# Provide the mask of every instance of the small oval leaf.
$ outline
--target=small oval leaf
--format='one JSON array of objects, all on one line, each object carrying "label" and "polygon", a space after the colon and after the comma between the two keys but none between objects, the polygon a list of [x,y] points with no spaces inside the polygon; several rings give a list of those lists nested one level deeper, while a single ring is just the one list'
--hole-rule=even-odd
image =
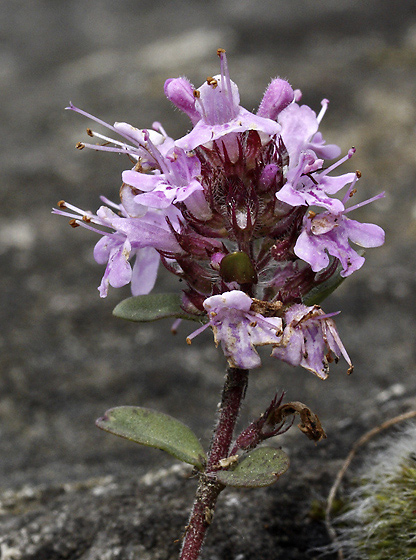
[{"label": "small oval leaf", "polygon": [[345,279],[344,277],[341,277],[340,273],[342,270],[342,265],[339,265],[336,272],[326,281],[319,285],[315,287],[302,298],[302,302],[307,306],[318,305],[323,301],[337,289]]},{"label": "small oval leaf", "polygon": [[122,406],[109,409],[104,416],[96,421],[96,425],[101,429],[140,444],[160,449],[170,454],[181,461],[193,465],[201,470],[206,462],[206,456],[199,440],[189,427],[171,416],[146,408],[131,406]]},{"label": "small oval leaf", "polygon": [[280,476],[285,473],[289,466],[289,458],[282,450],[269,447],[260,447],[251,452],[234,468],[229,470],[217,471],[216,476],[218,481],[225,485],[235,487],[247,488],[262,487],[270,485],[277,481]]},{"label": "small oval leaf", "polygon": [[[341,276],[341,272],[344,268],[340,262],[334,274],[327,280],[315,287],[302,298],[302,302],[307,306],[318,305],[328,297],[333,292],[338,288],[345,279],[346,278]],[[361,256],[364,256],[365,250],[360,248],[355,251]]]},{"label": "small oval leaf", "polygon": [[152,294],[136,296],[125,299],[118,304],[112,312],[117,317],[136,322],[146,322],[153,321],[165,318],[178,318],[197,321],[203,320],[204,316],[200,317],[196,315],[192,315],[187,313],[181,309],[181,297],[179,294],[168,293],[164,294]]}]

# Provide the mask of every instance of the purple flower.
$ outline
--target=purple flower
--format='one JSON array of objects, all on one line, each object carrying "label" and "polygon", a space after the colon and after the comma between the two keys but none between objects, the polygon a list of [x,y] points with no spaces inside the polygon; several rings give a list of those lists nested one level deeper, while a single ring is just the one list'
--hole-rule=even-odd
[{"label": "purple flower", "polygon": [[329,196],[335,194],[346,185],[354,180],[355,174],[349,173],[334,178],[328,174],[335,169],[354,154],[355,149],[351,149],[346,156],[324,171],[318,172],[323,167],[324,159],[337,157],[340,153],[339,147],[334,145],[326,145],[321,134],[318,130],[319,124],[328,106],[328,100],[323,100],[321,113],[317,116],[314,111],[305,105],[300,106],[295,103],[289,106],[279,114],[278,121],[282,126],[281,137],[288,154],[288,165],[286,171],[286,182],[276,195],[279,200],[293,206],[318,206],[326,208],[332,212],[339,212],[343,210],[342,202]]},{"label": "purple flower", "polygon": [[157,122],[153,123],[154,130],[142,129],[138,129],[125,122],[116,122],[113,126],[92,115],[76,107],[71,103],[66,109],[71,110],[84,116],[94,121],[127,140],[127,142],[123,142],[106,136],[90,129],[86,130],[90,137],[98,138],[104,141],[104,145],[79,142],[76,147],[79,149],[87,148],[96,151],[103,151],[124,154],[137,161],[137,166],[146,172],[151,170],[158,169],[158,159],[174,147],[174,142],[166,133],[161,124]]},{"label": "purple flower", "polygon": [[[133,248],[128,238],[118,233],[114,233],[109,235],[104,235],[96,244],[94,250],[94,258],[98,264],[105,264],[106,268],[102,280],[98,289],[101,297],[106,297],[108,293],[108,289],[110,285],[116,289],[131,283],[131,290],[133,295],[139,295],[148,294],[153,288],[156,280],[160,259],[159,253],[152,247],[137,247]],[[133,268],[129,263],[135,257]]]},{"label": "purple flower", "polygon": [[199,201],[197,206],[202,214],[206,214],[205,206],[198,196],[193,196],[198,191],[204,190],[197,178],[200,174],[201,164],[197,157],[191,152],[186,153],[181,149],[174,146],[174,142],[166,133],[160,123],[153,123],[155,130],[138,129],[126,123],[116,123],[112,126],[77,108],[71,104],[68,108],[86,116],[127,139],[129,143],[121,142],[105,136],[99,133],[88,130],[89,135],[103,140],[107,143],[103,146],[84,143],[79,143],[77,147],[81,149],[86,148],[127,154],[137,162],[133,169],[124,171],[122,177],[124,183],[138,190],[133,198],[136,205],[143,207],[148,206],[161,209],[167,208],[176,202],[183,202],[192,197],[190,203],[195,210],[195,200]]},{"label": "purple flower", "polygon": [[[123,205],[113,205],[122,215],[115,214],[111,209],[105,206],[100,207],[96,215],[82,210],[61,200],[58,209],[54,209],[54,213],[72,218],[69,223],[74,227],[82,226],[103,236],[97,243],[94,250],[94,258],[100,264],[106,264],[106,269],[99,288],[100,296],[106,298],[109,285],[118,288],[131,283],[133,295],[140,295],[149,293],[154,285],[160,260],[159,251],[180,253],[181,249],[168,225],[164,214],[156,211],[148,211],[145,216],[137,218],[127,216]],[[92,226],[92,224],[107,228],[112,231],[104,231]],[[174,214],[170,213],[171,223],[177,223]],[[135,256],[135,262],[132,269],[130,262]]]},{"label": "purple flower", "polygon": [[310,371],[322,379],[328,377],[329,363],[333,361],[332,353],[337,361],[341,354],[349,365],[349,374],[353,368],[349,357],[339,337],[335,324],[330,315],[325,315],[319,306],[308,307],[302,304],[294,304],[286,311],[284,319],[285,326],[280,343],[271,351],[273,356],[294,366],[299,365]]},{"label": "purple flower", "polygon": [[[276,195],[279,200],[293,206],[316,206],[323,207],[334,213],[340,212],[345,208],[342,201],[327,196],[335,194],[346,185],[356,180],[356,173],[349,173],[338,176],[331,176],[328,174],[338,167],[344,162],[352,157],[355,152],[354,148],[350,149],[347,155],[325,170],[318,173],[317,172],[323,166],[323,160],[316,157],[315,152],[310,148],[298,152],[299,145],[295,144],[289,152],[289,168],[287,172],[287,181]],[[294,167],[290,164],[291,160],[291,153],[297,163]],[[310,114],[306,111],[306,115]]]},{"label": "purple flower", "polygon": [[158,162],[161,171],[154,174],[144,173],[136,169],[124,171],[122,174],[123,181],[134,188],[144,192],[135,196],[134,201],[138,204],[155,208],[167,208],[175,202],[182,202],[187,200],[191,195],[197,191],[203,191],[203,187],[197,179],[201,172],[201,164],[198,158],[192,153],[187,154],[181,149],[176,147],[171,150],[164,157],[160,154]]},{"label": "purple flower", "polygon": [[188,343],[210,325],[213,331],[216,345],[220,344],[231,368],[250,369],[261,366],[261,360],[254,346],[266,345],[279,343],[281,335],[282,319],[277,317],[265,317],[261,314],[253,310],[255,303],[247,294],[238,290],[233,290],[219,295],[211,296],[204,301],[204,307],[208,314],[209,322],[193,333],[187,339]]},{"label": "purple flower", "polygon": [[329,177],[326,172],[320,174],[316,174],[315,165],[322,166],[322,160],[317,160],[314,156],[311,151],[302,153],[298,167],[288,172],[286,184],[276,194],[277,199],[292,206],[317,206],[326,208],[332,212],[339,212],[343,210],[344,206],[340,200],[327,196],[330,194],[334,194],[345,186],[353,181],[355,177],[355,173],[349,173],[336,177]]},{"label": "purple flower", "polygon": [[335,257],[342,263],[341,277],[346,277],[350,275],[364,264],[365,259],[350,246],[349,241],[366,248],[377,247],[384,243],[385,235],[383,230],[378,225],[367,223],[361,223],[346,217],[347,213],[359,207],[382,197],[384,193],[336,214],[325,212],[316,215],[312,213],[307,214],[304,219],[304,229],[300,234],[293,250],[297,256],[309,264],[314,272],[319,272],[329,265],[330,260],[328,255]]},{"label": "purple flower", "polygon": [[[218,52],[221,62],[221,74],[210,78],[198,89],[194,90],[195,104],[191,104],[189,96],[189,86],[183,78],[178,78],[177,81],[170,79],[165,85],[165,89],[168,93],[168,98],[177,106],[188,114],[194,124],[193,131],[176,141],[176,145],[186,150],[192,150],[196,147],[217,140],[231,133],[242,133],[248,130],[258,130],[270,136],[278,134],[281,127],[273,120],[252,113],[240,106],[240,98],[237,85],[230,78],[225,52],[219,48]],[[196,112],[201,117],[196,122]]]},{"label": "purple flower", "polygon": [[318,130],[319,125],[325,113],[329,103],[325,98],[322,102],[322,110],[318,116],[311,108],[305,105],[300,106],[296,103],[291,104],[279,114],[278,121],[281,126],[281,136],[289,155],[290,168],[295,168],[299,163],[301,152],[310,150],[314,152],[315,158],[332,159],[339,156],[341,152],[340,148],[335,145],[325,145],[322,135]]}]

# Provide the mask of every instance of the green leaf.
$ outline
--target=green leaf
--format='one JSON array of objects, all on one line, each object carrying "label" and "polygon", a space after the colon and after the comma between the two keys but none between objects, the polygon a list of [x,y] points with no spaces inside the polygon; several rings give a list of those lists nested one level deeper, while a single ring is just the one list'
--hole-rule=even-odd
[{"label": "green leaf", "polygon": [[[343,269],[341,262],[337,268],[334,274],[326,281],[319,285],[315,287],[307,294],[302,298],[302,302],[307,306],[318,305],[323,301],[334,291],[338,288],[345,279],[340,273]],[[357,249],[356,252],[362,257],[365,253],[365,249]]]},{"label": "green leaf", "polygon": [[289,466],[289,460],[286,454],[282,450],[269,447],[261,447],[251,452],[234,468],[229,470],[217,471],[216,474],[218,481],[227,486],[246,488],[262,487],[270,485],[277,481],[280,476],[285,473]]},{"label": "green leaf", "polygon": [[344,277],[341,277],[340,273],[343,267],[339,265],[335,273],[326,281],[319,285],[315,287],[307,294],[302,298],[303,303],[308,306],[317,305],[323,301],[337,288],[338,288],[345,279]]},{"label": "green leaf", "polygon": [[199,321],[205,318],[188,314],[181,309],[181,296],[178,294],[167,293],[165,294],[156,294],[142,295],[128,298],[120,302],[112,312],[117,317],[136,322],[144,322],[153,321],[165,318],[178,318]]},{"label": "green leaf", "polygon": [[188,426],[168,415],[146,408],[130,406],[123,406],[110,409],[104,415],[96,421],[96,425],[101,429],[140,444],[160,449],[170,454],[181,461],[188,463],[202,470],[206,460],[206,456],[199,440]]}]

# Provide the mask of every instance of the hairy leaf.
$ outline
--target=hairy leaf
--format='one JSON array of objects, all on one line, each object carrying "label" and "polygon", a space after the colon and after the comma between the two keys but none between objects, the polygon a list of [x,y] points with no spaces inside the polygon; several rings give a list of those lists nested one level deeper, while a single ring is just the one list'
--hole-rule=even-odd
[{"label": "hairy leaf", "polygon": [[247,488],[267,486],[273,484],[281,475],[285,473],[289,466],[289,460],[286,454],[282,450],[269,447],[260,447],[251,452],[239,463],[233,468],[229,470],[221,470],[216,472],[217,480],[227,486]]},{"label": "hairy leaf", "polygon": [[125,299],[118,304],[112,312],[117,317],[136,322],[146,322],[153,321],[165,318],[177,318],[200,321],[202,318],[184,312],[181,308],[181,298],[180,294],[167,293],[163,294],[153,294],[136,296]]},{"label": "hairy leaf", "polygon": [[188,426],[168,415],[146,408],[131,406],[123,406],[110,409],[104,415],[96,421],[96,425],[101,429],[140,444],[160,449],[170,454],[181,461],[193,465],[199,469],[203,469],[206,459],[204,451],[198,438]]}]

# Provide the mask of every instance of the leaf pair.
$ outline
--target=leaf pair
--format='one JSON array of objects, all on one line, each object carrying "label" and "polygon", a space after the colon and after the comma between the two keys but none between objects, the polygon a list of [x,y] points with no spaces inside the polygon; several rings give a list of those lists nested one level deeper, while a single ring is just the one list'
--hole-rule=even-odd
[{"label": "leaf pair", "polygon": [[[204,315],[199,316],[186,313],[181,307],[181,294],[166,293],[164,294],[152,294],[130,297],[120,302],[112,312],[117,317],[136,322],[145,322],[154,321],[165,318],[177,318],[198,321],[207,321]],[[304,304],[309,306],[321,303],[325,299],[342,283],[344,279],[340,274],[343,266],[339,265],[336,272],[327,280],[321,284],[313,288],[309,293],[304,296],[302,300]]]},{"label": "leaf pair", "polygon": [[189,314],[182,310],[181,305],[181,298],[180,294],[168,293],[163,294],[152,294],[130,297],[120,302],[112,312],[117,317],[136,322],[147,322],[154,321],[165,318],[177,318],[198,321],[205,318]]},{"label": "leaf pair", "polygon": [[[199,440],[188,426],[168,415],[145,408],[130,406],[111,408],[104,415],[95,422],[98,427],[108,432],[138,443],[163,450],[179,460],[194,466],[200,471],[204,470],[207,458]],[[231,463],[227,470],[221,469],[215,472],[216,479],[226,486],[241,487],[259,487],[271,485],[287,470],[289,463],[287,455],[281,450],[268,447],[261,447],[251,452],[239,462]]]}]

